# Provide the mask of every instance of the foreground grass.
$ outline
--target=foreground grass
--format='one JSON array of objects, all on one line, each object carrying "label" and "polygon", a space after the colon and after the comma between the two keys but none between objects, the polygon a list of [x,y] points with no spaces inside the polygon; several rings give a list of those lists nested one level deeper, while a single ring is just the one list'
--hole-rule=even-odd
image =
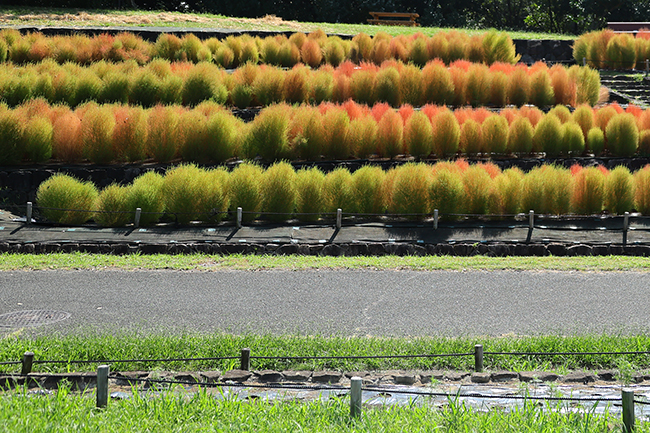
[{"label": "foreground grass", "polygon": [[[388,407],[384,409],[365,410],[361,419],[355,421],[349,417],[349,399],[339,398],[324,402],[301,403],[297,402],[283,403],[245,402],[218,399],[205,392],[199,392],[189,399],[183,395],[168,393],[153,397],[137,393],[129,400],[111,401],[104,410],[95,409],[92,395],[85,396],[73,395],[62,389],[52,396],[27,398],[23,395],[3,395],[0,399],[0,430],[13,432],[54,431],[102,431],[121,432],[144,431],[229,431],[284,432],[293,431],[400,432],[423,432],[441,429],[447,432],[534,432],[591,432],[622,431],[622,423],[616,415],[596,415],[590,411],[570,409],[565,405],[544,410],[531,403],[507,413],[502,411],[477,412],[469,409],[461,403],[452,401],[446,408],[438,410],[426,405],[410,407]],[[637,432],[648,432],[648,423],[637,423]]]},{"label": "foreground grass", "polygon": [[101,255],[82,253],[59,253],[43,255],[9,254],[0,254],[0,271],[17,270],[79,269],[170,270],[214,271],[227,270],[311,270],[316,269],[403,270],[429,271],[502,270],[530,271],[535,270],[562,271],[635,271],[646,272],[650,271],[650,258],[621,256],[575,257],[488,257],[484,256],[464,257],[442,256],[408,257],[386,256],[331,257],[309,256],[244,255],[230,255],[226,256],[197,254],[193,255]]},{"label": "foreground grass", "polygon": [[[254,30],[309,32],[320,28],[328,33],[353,35],[362,32],[373,35],[381,31],[392,35],[420,33],[430,35],[448,28],[422,27],[381,26],[361,24],[312,23],[286,21],[279,17],[271,16],[256,19],[228,17],[221,15],[173,12],[109,10],[90,10],[51,8],[47,9],[11,6],[5,7],[0,12],[0,26],[90,26],[109,27],[124,26],[147,27],[185,27]],[[575,39],[571,36],[541,33],[517,32],[508,32],[513,39]],[[469,33],[480,33],[486,30],[465,29]]]},{"label": "foreground grass", "polygon": [[[154,397],[137,393],[129,400],[111,401],[104,410],[95,409],[93,396],[71,395],[64,388],[52,396],[27,398],[23,395],[5,395],[0,398],[0,430],[13,432],[54,431],[102,431],[121,432],[144,431],[233,431],[280,432],[297,431],[396,432],[423,432],[441,429],[447,432],[571,432],[575,431],[590,432],[622,431],[622,423],[616,415],[596,415],[590,411],[570,409],[565,405],[544,410],[531,403],[507,413],[502,411],[477,412],[469,409],[461,403],[452,401],[446,408],[438,410],[428,406],[402,407],[388,407],[384,409],[365,410],[361,419],[355,421],[349,417],[349,399],[339,398],[324,402],[301,403],[297,402],[284,403],[242,402],[227,399],[222,401],[204,392],[199,392],[189,399],[183,395],[167,393]],[[637,432],[648,432],[648,423],[637,423]]]},{"label": "foreground grass", "polygon": [[[650,335],[524,336],[448,338],[442,337],[390,338],[346,337],[209,334],[129,334],[122,331],[100,333],[87,332],[83,335],[24,337],[14,334],[0,339],[0,362],[20,360],[25,351],[35,352],[35,361],[52,360],[91,360],[95,361],[110,360],[217,357],[232,356],[238,359],[198,361],[156,361],[111,363],[111,370],[127,371],[161,369],[173,371],[227,370],[239,368],[239,355],[242,348],[251,348],[251,368],[255,370],[332,370],[347,371],[400,369],[413,370],[449,369],[471,371],[474,367],[474,344],[483,344],[485,352],[632,352],[650,350]],[[489,370],[531,371],[554,370],[561,374],[571,370],[586,369],[592,370],[607,369],[619,370],[622,380],[633,372],[650,367],[648,355],[492,355],[485,353],[484,366]],[[344,356],[450,354],[465,356],[432,358],[303,359],[260,359],[255,357]],[[95,371],[96,363],[64,363],[58,364],[36,363],[33,371],[44,372]],[[0,372],[14,372],[20,369],[20,365],[0,365]]]}]

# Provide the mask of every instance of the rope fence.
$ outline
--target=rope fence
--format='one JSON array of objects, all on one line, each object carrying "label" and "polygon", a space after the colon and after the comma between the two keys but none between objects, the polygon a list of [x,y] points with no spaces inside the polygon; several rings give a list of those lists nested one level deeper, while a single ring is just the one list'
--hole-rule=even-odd
[{"label": "rope fence", "polygon": [[[291,218],[310,217],[316,217],[323,218],[322,224],[329,225],[332,217],[335,221],[335,229],[340,230],[344,227],[354,227],[359,223],[358,219],[395,220],[417,221],[419,227],[423,227],[427,224],[435,230],[442,228],[460,229],[454,225],[454,220],[465,219],[497,220],[514,219],[515,225],[502,226],[486,224],[480,221],[473,225],[464,224],[462,229],[515,229],[529,228],[525,243],[531,242],[533,230],[584,232],[618,232],[622,234],[622,244],[627,245],[629,231],[650,232],[650,227],[630,227],[630,219],[642,222],[650,221],[650,216],[632,215],[628,212],[617,216],[589,215],[551,215],[537,214],[532,210],[527,213],[513,214],[480,214],[440,213],[437,208],[431,213],[346,213],[340,208],[335,212],[307,213],[290,213],[258,211],[247,211],[239,207],[233,212],[214,210],[202,213],[182,212],[171,213],[167,212],[148,212],[138,208],[131,212],[121,211],[97,211],[78,209],[66,209],[39,207],[38,209],[70,212],[101,213],[134,213],[133,228],[139,228],[141,214],[173,215],[178,223],[178,215],[206,215],[210,217],[221,215],[227,218],[234,218],[235,227],[239,229],[243,227],[245,222],[244,215],[252,215],[256,218],[285,216],[287,221]],[[580,227],[576,225],[558,224],[565,221],[575,221],[599,218],[603,224],[620,220],[620,224],[617,228],[604,225],[597,227]],[[34,207],[32,202],[27,202],[25,224],[30,225],[36,222],[33,218]],[[556,225],[539,224],[546,219]],[[384,228],[393,228],[392,224],[384,223]],[[440,224],[441,219],[446,220],[446,227]],[[528,224],[524,224],[527,216]]]}]

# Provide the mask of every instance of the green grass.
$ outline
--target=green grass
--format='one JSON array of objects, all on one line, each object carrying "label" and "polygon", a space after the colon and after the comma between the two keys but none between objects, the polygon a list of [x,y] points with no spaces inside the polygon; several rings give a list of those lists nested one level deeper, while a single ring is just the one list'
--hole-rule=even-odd
[{"label": "green grass", "polygon": [[[185,393],[166,392],[156,396],[137,393],[129,400],[111,401],[105,409],[96,409],[92,395],[74,395],[63,389],[50,396],[26,398],[26,392],[0,397],[0,430],[13,432],[54,431],[109,431],[113,432],[154,431],[178,432],[201,431],[237,432],[244,431],[269,432],[307,431],[384,432],[425,432],[437,430],[448,432],[572,432],[576,431],[589,432],[622,431],[623,424],[617,415],[596,415],[593,410],[574,410],[565,404],[543,408],[530,404],[508,411],[493,410],[486,412],[475,411],[453,399],[441,410],[426,404],[403,407],[388,407],[381,409],[365,409],[360,419],[350,418],[349,399],[340,397],[320,402],[301,403],[296,401],[269,403],[255,401],[241,402],[231,398],[219,399],[202,390],[188,398]],[[649,424],[637,421],[637,432],[648,432]]]},{"label": "green grass", "polygon": [[[573,370],[617,369],[624,364],[634,371],[650,367],[647,355],[491,355],[486,352],[630,352],[647,351],[650,346],[650,336],[639,334],[563,336],[559,335],[483,337],[415,337],[411,338],[275,335],[213,333],[209,334],[190,333],[174,334],[128,332],[119,330],[86,331],[73,335],[24,336],[18,331],[4,337],[0,349],[0,362],[20,360],[26,351],[35,352],[34,360],[92,361],[148,359],[153,361],[112,363],[111,371],[153,370],[186,371],[216,370],[223,371],[239,368],[239,356],[242,348],[250,348],[252,370],[331,370],[346,371],[403,369],[408,370],[457,370],[472,371],[474,367],[474,345],[482,344],[485,352],[484,363],[485,370],[536,371],[557,371],[560,375]],[[261,357],[416,355],[424,354],[462,354],[466,356],[429,358],[302,359],[255,359]],[[97,366],[92,363],[38,363],[34,365],[34,372],[93,371]],[[213,358],[217,357],[236,357],[236,359],[200,361],[156,361],[161,359],[180,358]],[[18,372],[20,365],[1,365],[0,372]]]},{"label": "green grass", "polygon": [[[49,9],[9,6],[0,11],[0,26],[89,26],[108,27],[123,26],[146,27],[156,26],[165,27],[183,27],[281,31],[297,31],[307,33],[320,28],[327,33],[346,34],[352,35],[362,32],[373,35],[381,31],[391,35],[421,33],[431,35],[437,32],[451,30],[447,28],[423,27],[381,26],[362,24],[308,23],[293,21],[285,21],[275,17],[268,17],[257,19],[236,18],[209,14],[150,11],[100,10],[89,10],[50,8]],[[538,39],[569,40],[575,37],[565,35],[511,31],[510,36],[514,39]],[[469,34],[483,33],[488,30],[464,29]]]},{"label": "green grass", "polygon": [[498,257],[476,256],[470,257],[436,256],[415,257],[381,256],[332,257],[310,256],[240,255],[142,255],[136,254],[123,256],[81,253],[63,253],[40,255],[12,254],[0,254],[0,271],[17,270],[78,269],[114,269],[135,270],[144,269],[153,270],[158,269],[207,271],[230,270],[274,270],[348,269],[371,270],[407,270],[430,271],[440,270],[455,271],[478,270],[540,270],[602,272],[607,271],[627,271],[650,272],[650,258],[644,257],[615,256],[579,257]]}]

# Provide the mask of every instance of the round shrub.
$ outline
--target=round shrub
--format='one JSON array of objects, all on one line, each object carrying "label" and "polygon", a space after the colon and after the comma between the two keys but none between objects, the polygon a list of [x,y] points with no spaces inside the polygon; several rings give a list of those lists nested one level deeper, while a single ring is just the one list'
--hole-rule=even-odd
[{"label": "round shrub", "polygon": [[487,213],[491,187],[492,183],[492,179],[486,170],[478,163],[467,168],[462,174],[462,180],[465,190],[465,211],[469,214],[483,214]]},{"label": "round shrub", "polygon": [[296,174],[291,165],[286,162],[279,162],[270,166],[264,173],[261,180],[262,204],[262,211],[270,213],[264,217],[270,220],[279,222],[290,219],[295,209],[297,194],[295,182]]},{"label": "round shrub", "polygon": [[146,144],[147,154],[152,156],[156,161],[164,163],[168,162],[175,158],[181,137],[176,136],[180,117],[173,107],[156,106],[152,109],[148,118],[148,129],[149,131]]},{"label": "round shrub", "polygon": [[587,144],[589,149],[595,156],[599,156],[603,152],[605,145],[605,136],[602,130],[598,127],[594,127],[589,130],[587,138]]},{"label": "round shrub", "polygon": [[464,212],[465,194],[465,189],[461,175],[459,171],[445,168],[434,169],[433,176],[430,185],[429,195],[431,203],[431,210],[438,209],[440,215],[458,214]]},{"label": "round shrub", "polygon": [[96,213],[94,218],[95,222],[103,226],[110,227],[121,227],[133,221],[134,214],[134,210],[129,207],[129,197],[130,187],[123,186],[116,184],[111,184],[102,190],[98,195],[95,206]]},{"label": "round shrub", "polygon": [[355,200],[355,204],[354,208],[356,212],[363,214],[378,214],[383,212],[385,200],[384,193],[382,188],[385,178],[385,171],[380,167],[366,165],[355,171],[352,176],[352,196]]},{"label": "round shrub", "polygon": [[509,151],[519,155],[522,155],[530,153],[533,147],[533,141],[534,129],[529,119],[525,117],[518,117],[513,121],[508,130],[507,147]]},{"label": "round shrub", "polygon": [[483,122],[481,129],[482,143],[485,151],[497,154],[506,154],[508,138],[508,121],[503,117],[499,115],[492,115]]},{"label": "round shrub", "polygon": [[44,217],[53,222],[69,225],[78,225],[84,223],[93,217],[93,211],[98,192],[96,188],[92,182],[83,182],[64,174],[59,173],[54,175],[47,180],[40,184],[36,194],[36,202],[40,210]]},{"label": "round shrub", "polygon": [[204,195],[204,187],[205,171],[191,164],[185,164],[176,167],[166,173],[163,179],[162,187],[163,207],[166,213],[174,216],[177,223],[182,224],[187,224],[192,221],[204,219],[206,217],[200,204]]},{"label": "round shrub", "polygon": [[81,133],[84,151],[85,156],[94,164],[107,164],[115,159],[114,149],[112,143],[113,130],[115,126],[115,120],[111,106],[104,106],[90,105],[83,116],[81,123]]},{"label": "round shrub", "polygon": [[251,158],[257,155],[261,156],[264,160],[273,161],[287,156],[289,151],[288,144],[289,113],[286,105],[276,105],[268,108],[260,113],[251,124],[245,139],[245,153]]},{"label": "round shrub", "polygon": [[207,134],[209,138],[208,149],[207,148],[209,159],[215,162],[221,163],[234,156],[238,145],[238,120],[228,112],[224,111],[218,111],[207,120]]},{"label": "round shrub", "polygon": [[459,146],[459,150],[464,153],[472,156],[476,155],[484,150],[481,129],[481,124],[472,119],[467,119],[462,125],[460,131]]},{"label": "round shrub", "polygon": [[164,180],[163,176],[153,171],[149,171],[135,178],[129,190],[128,205],[128,210],[134,212],[136,208],[141,208],[142,213],[140,220],[140,225],[146,226],[156,224],[162,216],[165,205],[165,200],[163,196],[163,186]]},{"label": "round shrub", "polygon": [[635,186],[633,177],[629,170],[623,166],[617,166],[605,177],[604,192],[604,208],[608,210],[611,214],[616,214],[620,215],[630,211],[634,208]]},{"label": "round shrub", "polygon": [[242,221],[254,221],[259,215],[258,213],[260,209],[262,200],[261,191],[261,186],[263,173],[261,168],[254,164],[248,163],[244,163],[238,165],[231,173],[228,180],[228,189],[229,193],[230,209],[234,211],[237,207],[241,207],[243,211]]},{"label": "round shrub", "polygon": [[639,141],[638,152],[640,156],[650,156],[650,130],[644,130],[639,132]]},{"label": "round shrub", "polygon": [[634,115],[627,113],[622,113],[614,116],[609,122],[605,132],[608,149],[612,155],[617,156],[628,157],[634,155],[637,151],[639,139],[639,134]]},{"label": "round shrub", "polygon": [[355,211],[355,199],[352,187],[352,175],[346,168],[338,168],[326,174],[324,184],[324,200],[326,212],[335,212],[339,208],[348,213]]},{"label": "round shrub", "polygon": [[227,185],[229,178],[228,172],[223,168],[219,168],[206,171],[203,177],[203,195],[198,206],[198,210],[202,216],[203,221],[218,222],[225,218],[229,205],[229,197],[227,189]]},{"label": "round shrub", "polygon": [[395,170],[395,176],[392,187],[390,203],[388,211],[395,214],[404,215],[411,219],[423,219],[430,211],[430,202],[429,197],[431,181],[432,177],[430,168],[423,164],[415,164],[409,163],[400,167]]},{"label": "round shrub", "polygon": [[529,101],[534,105],[541,107],[552,105],[554,102],[554,92],[548,71],[544,70],[539,70],[532,74],[530,81],[530,90]]},{"label": "round shrub", "polygon": [[316,221],[319,219],[324,207],[323,204],[323,188],[325,176],[316,166],[311,168],[299,170],[296,174],[296,217],[302,221]]},{"label": "round shrub", "polygon": [[406,151],[410,154],[416,157],[427,157],[433,150],[432,144],[433,134],[433,129],[428,117],[421,111],[416,111],[406,122],[404,130],[404,143]]},{"label": "round shrub", "polygon": [[603,210],[605,176],[602,170],[597,167],[580,168],[574,175],[573,180],[573,191],[571,201],[573,211],[579,215],[590,215],[599,213]]},{"label": "round shrub", "polygon": [[562,125],[562,149],[563,153],[567,154],[571,153],[574,156],[579,156],[585,151],[585,139],[580,125],[574,122],[568,122]]},{"label": "round shrub", "polygon": [[395,111],[393,109],[386,111],[379,121],[377,127],[377,142],[380,155],[392,158],[403,153],[403,122],[401,116]]},{"label": "round shrub", "polygon": [[442,110],[432,119],[433,129],[433,152],[439,157],[443,158],[452,156],[458,151],[460,139],[460,127],[456,118],[450,110]]},{"label": "round shrub", "polygon": [[521,212],[521,191],[524,174],[519,168],[511,168],[504,171],[501,175],[494,178],[493,183],[493,189],[491,193],[491,199],[489,205],[489,210],[491,214],[512,215]]},{"label": "round shrub", "polygon": [[115,117],[116,123],[113,131],[113,135],[112,139],[116,154],[119,159],[129,161],[139,161],[145,158],[145,149],[147,137],[149,131],[147,121],[147,112],[140,107],[120,107],[116,110]]},{"label": "round shrub", "polygon": [[38,163],[44,162],[50,159],[52,154],[53,127],[49,120],[45,118],[34,117],[27,123],[23,132],[23,138],[25,146],[25,151],[30,161]]},{"label": "round shrub", "polygon": [[646,165],[645,167],[634,173],[635,195],[634,203],[637,211],[645,215],[650,215],[650,165]]},{"label": "round shrub", "polygon": [[555,157],[560,154],[562,141],[562,125],[560,119],[553,115],[546,115],[540,120],[535,128],[533,139],[533,150],[536,152],[545,152],[548,157]]},{"label": "round shrub", "polygon": [[376,76],[374,89],[375,89],[376,100],[380,102],[385,102],[394,107],[398,107],[400,104],[400,75],[396,68],[388,67],[380,70]]}]

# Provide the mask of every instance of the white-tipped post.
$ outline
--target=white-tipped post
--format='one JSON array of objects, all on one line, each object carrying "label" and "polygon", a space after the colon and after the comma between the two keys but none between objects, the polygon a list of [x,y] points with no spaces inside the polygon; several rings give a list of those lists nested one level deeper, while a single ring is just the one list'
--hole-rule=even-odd
[{"label": "white-tipped post", "polygon": [[436,231],[438,229],[439,211],[438,209],[434,209],[434,216],[433,227]]},{"label": "white-tipped post", "polygon": [[108,402],[108,385],[109,365],[99,365],[97,371],[97,390],[96,407],[101,408],[106,407]]},{"label": "white-tipped post", "polygon": [[646,59],[645,61],[646,77],[649,74],[650,70],[650,59]]},{"label": "white-tipped post", "polygon": [[141,217],[142,209],[138,207],[135,211],[134,222],[134,226],[135,228],[139,227]]},{"label": "white-tipped post", "polygon": [[242,227],[242,219],[243,211],[241,207],[238,207],[237,209],[236,222],[236,226],[238,229]]},{"label": "white-tipped post", "polygon": [[628,231],[629,229],[629,212],[625,212],[624,215],[623,229],[624,231]]},{"label": "white-tipped post", "polygon": [[529,228],[531,231],[534,227],[534,210],[530,210],[529,213]]},{"label": "white-tipped post", "polygon": [[350,414],[352,418],[360,418],[362,411],[362,379],[356,376],[351,378],[350,393]]},{"label": "white-tipped post", "polygon": [[32,217],[33,211],[33,206],[32,202],[27,202],[26,211],[26,224],[31,224]]},{"label": "white-tipped post", "polygon": [[342,209],[338,208],[340,209],[337,209],[336,218],[336,229],[341,229],[342,223]]}]

